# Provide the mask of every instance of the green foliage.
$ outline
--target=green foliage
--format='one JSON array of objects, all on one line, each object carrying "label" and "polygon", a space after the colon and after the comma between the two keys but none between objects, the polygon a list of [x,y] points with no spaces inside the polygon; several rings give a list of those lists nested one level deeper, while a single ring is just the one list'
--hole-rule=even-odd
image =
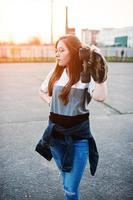
[{"label": "green foliage", "polygon": [[133,57],[128,58],[130,57],[119,58],[121,57],[117,57],[113,56],[115,57],[111,56],[113,57],[109,56],[111,57],[106,57],[107,62],[133,62]]},{"label": "green foliage", "polygon": [[[13,63],[13,62],[15,63],[28,62],[26,63],[30,62],[28,63],[37,62],[54,62],[57,60],[53,57],[42,57],[38,58],[0,58],[0,63]],[[106,57],[107,62],[133,62],[133,57],[129,58],[123,57],[125,58],[115,57]]]},{"label": "green foliage", "polygon": [[13,62],[15,63],[28,62],[26,63],[30,62],[28,63],[37,62],[55,62],[55,58],[53,57],[44,57],[40,58],[0,58],[0,63],[13,63]]}]

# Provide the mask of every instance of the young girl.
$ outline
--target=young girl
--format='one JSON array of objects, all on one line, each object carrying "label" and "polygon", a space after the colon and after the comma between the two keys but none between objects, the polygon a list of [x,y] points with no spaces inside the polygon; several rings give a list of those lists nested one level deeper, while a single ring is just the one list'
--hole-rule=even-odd
[{"label": "young girl", "polygon": [[[89,103],[92,98],[97,101],[104,101],[107,95],[107,89],[106,80],[98,81],[93,79],[93,73],[90,78],[90,82],[84,84],[81,80],[81,72],[83,72],[83,61],[79,57],[79,49],[83,47],[80,41],[76,36],[70,35],[66,35],[58,39],[56,43],[55,50],[57,62],[56,66],[47,76],[45,80],[41,85],[39,93],[42,99],[49,104],[50,108],[49,123],[48,127],[46,129],[42,138],[37,146],[36,150],[47,159],[49,160],[53,157],[61,174],[62,178],[63,187],[66,200],[79,200],[79,185],[88,159],[89,157],[91,174],[94,175],[96,168],[98,160],[98,154],[95,142],[90,130],[89,119],[89,111],[87,107]],[[43,152],[39,152],[40,146],[44,148]]]}]

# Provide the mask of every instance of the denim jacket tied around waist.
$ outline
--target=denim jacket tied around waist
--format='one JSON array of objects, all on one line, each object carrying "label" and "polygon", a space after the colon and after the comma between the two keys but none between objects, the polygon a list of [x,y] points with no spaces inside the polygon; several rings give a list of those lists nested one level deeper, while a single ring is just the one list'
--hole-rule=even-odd
[{"label": "denim jacket tied around waist", "polygon": [[54,145],[54,141],[57,140],[52,136],[55,129],[58,133],[59,132],[64,135],[65,140],[64,143],[65,146],[63,156],[61,159],[61,167],[60,165],[61,170],[67,172],[71,171],[72,167],[73,159],[73,140],[71,136],[78,136],[88,139],[89,155],[90,171],[92,176],[94,176],[97,168],[99,157],[99,156],[95,140],[90,131],[90,129],[89,120],[85,120],[85,121],[77,125],[70,128],[65,128],[58,125],[49,120],[49,123],[47,127],[44,132],[42,137],[37,144],[35,150],[36,151],[46,159],[50,161],[52,158],[51,149],[50,151],[50,146]]}]

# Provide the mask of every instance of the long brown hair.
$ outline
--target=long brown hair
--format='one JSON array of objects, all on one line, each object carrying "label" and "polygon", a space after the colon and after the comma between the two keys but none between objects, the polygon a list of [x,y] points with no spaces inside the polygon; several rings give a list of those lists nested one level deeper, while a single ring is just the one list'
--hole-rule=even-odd
[{"label": "long brown hair", "polygon": [[[59,95],[65,106],[69,101],[69,100],[68,96],[71,89],[72,85],[76,84],[79,80],[80,78],[80,74],[83,69],[82,62],[79,58],[79,48],[83,46],[82,45],[80,41],[76,36],[72,35],[67,35],[60,37],[58,41],[56,42],[55,47],[56,49],[58,42],[62,40],[68,49],[69,49],[71,57],[70,60],[69,69],[68,67],[69,75],[69,79],[65,86],[62,89]],[[64,67],[58,65],[58,62],[53,73],[49,81],[48,88],[49,97],[50,96],[52,96],[52,92],[54,84],[61,76],[62,72],[63,74]]]}]

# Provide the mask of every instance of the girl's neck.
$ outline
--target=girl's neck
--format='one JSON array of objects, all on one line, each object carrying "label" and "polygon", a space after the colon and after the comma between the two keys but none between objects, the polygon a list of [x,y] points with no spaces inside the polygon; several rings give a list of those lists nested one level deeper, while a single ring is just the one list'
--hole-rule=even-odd
[{"label": "girl's neck", "polygon": [[68,76],[69,76],[69,71],[67,66],[66,69],[65,69]]}]

